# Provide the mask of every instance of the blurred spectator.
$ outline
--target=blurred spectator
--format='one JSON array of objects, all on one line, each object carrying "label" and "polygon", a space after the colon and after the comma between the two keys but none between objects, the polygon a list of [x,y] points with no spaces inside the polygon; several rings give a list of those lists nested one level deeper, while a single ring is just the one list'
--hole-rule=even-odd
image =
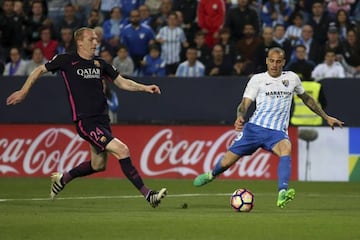
[{"label": "blurred spectator", "polygon": [[[64,8],[64,15],[61,19],[60,17],[58,24],[56,25],[57,33],[58,35],[62,28],[70,28],[74,31],[79,28],[83,26],[82,22],[76,16],[76,11],[74,5],[73,5],[69,3]],[[59,39],[59,36],[56,37]]]},{"label": "blurred spectator", "polygon": [[110,19],[104,21],[103,26],[104,39],[113,47],[116,48],[119,46],[120,42],[120,34],[123,28],[128,24],[128,20],[123,16],[120,8],[119,7],[115,7],[111,9],[110,14]]},{"label": "blurred spectator", "polygon": [[327,38],[327,40],[325,44],[325,49],[331,49],[335,51],[336,55],[342,55],[343,51],[343,48],[340,39],[338,30],[334,23],[331,23],[328,29]]},{"label": "blurred spectator", "polygon": [[205,62],[205,74],[208,76],[227,76],[232,75],[233,71],[233,63],[232,59],[226,58],[224,56],[224,51],[221,45],[222,44],[215,44],[212,50],[212,55],[210,59],[206,64]]},{"label": "blurred spectator", "polygon": [[292,71],[296,73],[300,78],[302,80],[307,81],[311,79],[311,74],[316,64],[314,62],[310,60],[306,60],[306,47],[300,44],[295,47],[295,58],[293,59],[288,63],[287,64],[284,69],[288,71]]},{"label": "blurred spectator", "polygon": [[291,41],[291,46],[295,46],[296,44],[296,43],[301,36],[302,29],[303,23],[303,17],[301,13],[295,12],[291,17],[291,24],[286,28],[285,37]]},{"label": "blurred spectator", "polygon": [[314,38],[313,40],[313,29],[311,25],[304,25],[302,29],[302,31],[301,38],[297,41],[297,45],[302,44],[306,47],[306,55],[305,59],[310,60],[317,64],[321,63],[323,60],[324,53],[323,46],[318,43]]},{"label": "blurred spectator", "polygon": [[74,52],[76,51],[76,48],[75,43],[73,37],[73,31],[72,29],[68,27],[65,27],[60,30],[60,41],[58,45],[56,50],[56,54],[60,54]]},{"label": "blurred spectator", "polygon": [[[111,123],[116,123],[117,121],[117,111],[119,106],[118,99],[116,92],[109,87],[109,83],[107,79],[102,80],[104,92],[107,100],[109,117]],[[105,49],[98,54],[106,62],[112,65],[113,58],[109,50]]]},{"label": "blurred spectator", "polygon": [[225,26],[229,28],[231,33],[232,33],[232,38],[234,41],[238,41],[242,39],[244,35],[243,34],[245,25],[251,24],[254,28],[255,34],[259,34],[260,21],[259,17],[256,11],[253,9],[249,7],[249,0],[237,0],[238,4],[237,7],[231,8],[228,11],[226,15],[226,19]]},{"label": "blurred spectator", "polygon": [[150,26],[150,25],[152,18],[151,13],[150,15],[150,10],[148,6],[144,4],[139,7],[140,19],[141,24],[144,24]]},{"label": "blurred spectator", "polygon": [[350,29],[347,31],[347,35],[345,39],[342,43],[343,49],[343,56],[345,60],[350,66],[355,67],[359,67],[360,65],[360,43],[358,39],[358,35],[354,29]]},{"label": "blurred spectator", "polygon": [[181,1],[177,1],[174,5],[174,9],[175,11],[179,11],[182,13],[183,17],[183,24],[180,26],[182,27],[189,42],[193,42],[196,33],[199,29],[196,20],[197,22],[197,11],[198,1],[196,0],[185,0]]},{"label": "blurred spectator", "polygon": [[340,63],[336,61],[336,55],[335,51],[331,49],[327,49],[325,53],[325,58],[324,62],[317,65],[316,66],[312,72],[311,77],[316,81],[320,81],[325,78],[345,78],[345,72],[344,68]]},{"label": "blurred spectator", "polygon": [[287,63],[290,59],[293,49],[292,45],[290,41],[290,40],[285,37],[285,26],[281,24],[277,24],[274,28],[273,39],[276,43],[280,45],[281,47],[285,52],[285,59]]},{"label": "blurred spectator", "polygon": [[112,57],[113,56],[115,55],[115,51],[113,47],[107,42],[103,39],[103,28],[99,26],[97,27],[95,27],[94,30],[97,36],[98,43],[95,51],[95,55],[98,56],[100,55],[100,52],[106,49],[111,52]]},{"label": "blurred spectator", "polygon": [[180,54],[183,46],[185,49],[188,45],[184,32],[178,25],[177,15],[174,11],[168,15],[167,26],[162,27],[156,37],[156,41],[161,44],[161,58],[165,61],[166,65],[166,75],[174,75],[178,66],[180,62]]},{"label": "blurred spectator", "polygon": [[113,124],[118,122],[117,111],[119,107],[119,101],[116,92],[109,87],[109,83],[105,80],[103,80],[104,90],[105,95],[107,100],[109,117],[110,119],[110,123],[112,123]]},{"label": "blurred spectator", "polygon": [[2,4],[2,12],[0,15],[0,45],[4,48],[5,52],[9,51],[11,47],[15,46],[19,48],[23,47],[24,34],[24,30],[25,18],[21,16],[16,14],[14,10],[14,2],[11,0],[4,0]]},{"label": "blurred spectator", "polygon": [[150,13],[151,15],[155,15],[159,13],[160,11],[162,0],[145,0],[144,4],[149,7]]},{"label": "blurred spectator", "polygon": [[303,23],[307,23],[309,21],[310,17],[310,12],[307,8],[307,2],[310,2],[307,0],[297,0],[296,2],[295,0],[295,4],[294,11],[292,12],[296,12],[301,14],[303,19]]},{"label": "blurred spectator", "polygon": [[134,65],[133,61],[129,55],[128,52],[127,48],[123,45],[120,45],[117,52],[117,56],[114,58],[112,63],[115,68],[122,74],[129,76],[133,75],[134,71]]},{"label": "blurred spectator", "polygon": [[63,19],[64,15],[64,9],[67,4],[70,4],[70,0],[47,0],[47,14],[46,14],[48,18],[52,19],[53,22],[56,26],[60,20],[61,19]]},{"label": "blurred spectator", "polygon": [[3,74],[3,76],[24,76],[26,75],[25,71],[26,67],[26,63],[27,64],[25,60],[21,58],[21,56],[19,48],[15,47],[11,47],[13,48],[10,48],[10,62],[6,63],[5,68]]},{"label": "blurred spectator", "polygon": [[314,34],[313,37],[319,44],[324,44],[326,40],[326,35],[329,24],[331,22],[331,18],[328,14],[328,13],[324,11],[324,6],[322,1],[320,0],[316,0],[312,2],[311,15],[309,22],[307,24],[311,25],[313,29]]},{"label": "blurred spectator", "polygon": [[58,41],[52,39],[52,36],[51,29],[52,28],[45,26],[41,28],[40,33],[40,40],[33,44],[34,48],[32,49],[39,48],[41,49],[46,60],[50,60],[55,56],[58,45]]},{"label": "blurred spectator", "polygon": [[233,68],[233,74],[231,75],[238,76],[249,76],[253,74],[255,67],[253,63],[253,62],[247,60],[240,55],[237,55],[235,58],[235,62]]},{"label": "blurred spectator", "polygon": [[236,53],[236,44],[231,38],[231,34],[229,28],[224,27],[224,28],[221,29],[219,35],[219,39],[218,43],[221,44],[224,50],[224,53],[225,57],[229,57],[230,58],[235,59]]},{"label": "blurred spectator", "polygon": [[46,17],[45,9],[44,9],[42,1],[38,0],[33,0],[31,6],[31,11],[28,22],[26,26],[26,40],[27,44],[26,45],[27,51],[31,53],[34,47],[33,46],[34,43],[40,40],[40,29],[45,26],[50,27],[51,27],[52,32],[54,30],[52,20]]},{"label": "blurred spectator", "polygon": [[360,2],[359,0],[356,4],[355,2],[355,6],[354,6],[352,15],[354,19],[359,26],[360,22]]},{"label": "blurred spectator", "polygon": [[205,36],[203,32],[202,31],[198,31],[195,35],[194,41],[194,45],[197,50],[197,58],[200,62],[205,63],[210,59],[211,53],[211,49],[205,43]]},{"label": "blurred spectator", "polygon": [[[35,48],[33,51],[32,56],[30,60],[26,62],[25,71],[25,75],[28,76],[29,76],[32,71],[37,67],[47,62],[43,55],[42,50],[38,48]],[[47,76],[51,76],[53,74],[50,72],[48,72],[43,75]]]},{"label": "blurred spectator", "polygon": [[151,28],[143,24],[140,24],[140,15],[138,10],[133,10],[130,14],[130,24],[126,26],[123,30],[120,35],[121,39],[121,43],[127,47],[130,56],[134,62],[134,71],[136,75],[141,75],[141,61],[146,54],[149,53],[149,45],[154,43],[154,33]]},{"label": "blurred spectator", "polygon": [[204,64],[197,60],[197,51],[195,47],[188,47],[186,51],[186,61],[183,62],[179,64],[178,68],[177,68],[175,76],[178,77],[201,77],[205,75],[205,68]]},{"label": "blurred spectator", "polygon": [[273,39],[273,28],[271,27],[264,27],[263,30],[262,37],[262,41],[257,48],[257,49],[255,53],[255,62],[254,62],[256,66],[255,72],[263,72],[267,70],[266,60],[268,53],[269,49],[273,48],[274,47],[280,47],[280,45],[276,43]]},{"label": "blurred spectator", "polygon": [[172,12],[173,5],[172,4],[172,0],[162,0],[161,2],[160,9],[159,13],[158,13],[154,15],[153,16],[151,23],[151,27],[156,34],[159,32],[160,28],[166,26],[167,22],[168,15]]},{"label": "blurred spectator", "polygon": [[107,49],[105,49],[101,51],[99,56],[107,62],[107,63],[112,64],[113,60],[113,56],[112,56],[110,51]]},{"label": "blurred spectator", "polygon": [[152,44],[150,47],[149,54],[145,55],[141,63],[143,70],[142,69],[143,76],[149,76],[156,77],[154,76],[162,77],[166,76],[165,63],[165,61],[161,58],[160,54],[160,50],[158,46],[156,44]]},{"label": "blurred spectator", "polygon": [[22,0],[14,0],[14,11],[17,16],[17,17],[22,19],[26,22],[28,18],[28,13],[25,12],[24,8],[24,4]]},{"label": "blurred spectator", "polygon": [[121,6],[120,6],[124,17],[128,18],[130,16],[130,12],[133,10],[139,9],[140,6],[144,4],[145,1],[143,0],[121,0]]},{"label": "blurred spectator", "polygon": [[109,19],[110,17],[111,10],[116,7],[121,8],[121,0],[101,0],[100,9],[101,12],[105,20]]},{"label": "blurred spectator", "polygon": [[336,13],[335,24],[339,31],[339,35],[341,40],[342,40],[346,39],[347,31],[347,30],[351,28],[355,28],[355,23],[351,22],[351,21],[347,12],[341,9]]},{"label": "blurred spectator", "polygon": [[325,1],[327,4],[327,9],[329,13],[335,15],[339,10],[343,10],[347,13],[349,13],[351,9],[351,5],[355,3],[357,1],[353,0],[325,0]]},{"label": "blurred spectator", "polygon": [[220,30],[224,24],[226,11],[225,4],[224,0],[199,0],[197,12],[198,21],[198,25],[205,34],[205,42],[211,49],[217,41],[218,43],[219,33]]},{"label": "blurred spectator", "polygon": [[93,9],[99,9],[100,5],[100,1],[92,0],[71,0],[71,4],[73,5],[75,9],[76,17],[80,22],[80,25],[85,25],[86,23],[87,18],[92,10]]},{"label": "blurred spectator", "polygon": [[288,4],[288,2],[284,0],[269,0],[263,4],[261,11],[261,17],[264,26],[271,27],[275,26],[277,24],[282,24],[286,25],[288,23],[291,13],[292,15],[292,10]]},{"label": "blurred spectator", "polygon": [[253,25],[249,23],[250,24],[245,24],[243,30],[243,37],[237,44],[237,52],[248,61],[256,62],[255,61],[255,53],[262,40],[261,39],[256,33],[256,31]]},{"label": "blurred spectator", "polygon": [[93,8],[88,16],[87,21],[87,27],[92,28],[94,28],[98,26],[102,26],[103,22],[103,17],[100,12],[99,10],[94,9]]}]

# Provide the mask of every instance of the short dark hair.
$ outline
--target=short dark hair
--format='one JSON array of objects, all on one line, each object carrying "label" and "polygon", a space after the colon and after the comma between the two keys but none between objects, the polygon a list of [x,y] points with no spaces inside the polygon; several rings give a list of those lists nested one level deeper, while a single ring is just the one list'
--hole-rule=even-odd
[{"label": "short dark hair", "polygon": [[295,49],[300,48],[298,47],[303,48],[306,50],[306,46],[303,44],[297,44],[295,47]]}]

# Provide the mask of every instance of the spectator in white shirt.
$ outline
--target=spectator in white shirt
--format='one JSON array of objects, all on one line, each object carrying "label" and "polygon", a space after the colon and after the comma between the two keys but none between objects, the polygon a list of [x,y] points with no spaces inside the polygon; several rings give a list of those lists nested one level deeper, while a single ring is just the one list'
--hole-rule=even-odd
[{"label": "spectator in white shirt", "polygon": [[345,72],[344,68],[340,63],[336,61],[336,55],[334,50],[330,49],[327,49],[325,53],[325,58],[324,62],[317,65],[314,69],[311,74],[312,78],[316,81],[320,81],[325,78],[345,78]]},{"label": "spectator in white shirt", "polygon": [[197,60],[197,49],[194,47],[189,47],[186,51],[186,56],[187,60],[181,63],[177,68],[175,76],[178,77],[201,77],[205,75],[205,68],[204,64]]},{"label": "spectator in white shirt", "polygon": [[25,76],[25,70],[27,62],[23,59],[22,60],[19,48],[15,47],[14,47],[10,49],[10,62],[6,63],[5,68],[3,74],[3,76]]}]

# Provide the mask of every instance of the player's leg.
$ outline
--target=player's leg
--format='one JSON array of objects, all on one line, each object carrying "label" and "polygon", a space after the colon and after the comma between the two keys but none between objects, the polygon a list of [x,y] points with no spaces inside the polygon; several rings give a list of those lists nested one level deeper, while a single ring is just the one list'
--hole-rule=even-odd
[{"label": "player's leg", "polygon": [[226,153],[225,153],[224,157],[217,162],[213,170],[209,172],[204,173],[198,176],[194,179],[193,186],[202,186],[210,182],[218,176],[225,171],[236,162],[238,161],[241,156],[249,155],[256,151],[256,149],[260,146],[259,144],[257,128],[254,124],[245,124],[243,131],[239,133]]},{"label": "player's leg", "polygon": [[278,195],[277,206],[283,208],[290,201],[294,199],[295,195],[295,190],[292,188],[288,188],[290,176],[291,174],[291,144],[288,138],[280,140],[278,143],[276,143],[272,149],[273,153],[275,153],[278,157],[279,155],[278,176]]},{"label": "player's leg", "polygon": [[132,163],[130,156],[129,150],[127,146],[117,138],[113,138],[106,147],[106,150],[114,155],[118,160],[122,170],[125,175],[132,183],[143,195],[145,197],[152,207],[156,207],[160,204],[160,200],[165,197],[167,193],[167,189],[163,188],[159,191],[154,191],[148,188],[144,183],[139,173],[135,167]]},{"label": "player's leg", "polygon": [[83,162],[69,171],[62,173],[56,172],[51,175],[51,186],[50,195],[53,200],[59,192],[64,189],[65,185],[67,184],[75,178],[87,176],[97,172],[104,171],[106,167],[107,159],[107,152],[102,152],[98,153],[95,147],[90,145],[91,160]]},{"label": "player's leg", "polygon": [[210,182],[214,179],[219,175],[225,171],[232,165],[240,158],[240,156],[230,151],[227,151],[222,159],[219,160],[216,164],[213,170],[199,175],[194,179],[193,185],[196,186],[202,186]]}]

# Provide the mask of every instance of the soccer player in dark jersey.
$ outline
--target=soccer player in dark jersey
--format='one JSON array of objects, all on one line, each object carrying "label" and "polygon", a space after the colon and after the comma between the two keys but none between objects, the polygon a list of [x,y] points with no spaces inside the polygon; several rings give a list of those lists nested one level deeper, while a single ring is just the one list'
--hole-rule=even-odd
[{"label": "soccer player in dark jersey", "polygon": [[49,71],[53,72],[59,71],[65,83],[72,112],[72,117],[79,135],[84,139],[90,143],[91,159],[80,164],[68,172],[60,173],[53,173],[51,177],[51,186],[50,195],[52,199],[72,180],[78,177],[83,177],[101,171],[105,170],[107,161],[108,153],[112,154],[118,159],[122,170],[126,176],[139,191],[141,192],[152,207],[156,207],[160,204],[160,200],[167,195],[167,189],[163,188],[159,191],[154,191],[145,186],[137,170],[132,164],[128,147],[120,140],[112,136],[106,98],[104,94],[102,81],[103,77],[112,80],[117,87],[129,91],[140,91],[157,94],[161,93],[159,87],[155,85],[144,85],[123,77],[109,64],[102,59],[95,56],[95,52],[97,43],[97,36],[92,28],[81,28],[74,32],[74,38],[77,48],[77,52],[69,54],[67,53],[55,56],[52,60],[36,68],[28,77],[21,89],[11,94],[7,99],[7,105],[14,105],[19,103],[24,100],[33,85],[40,76]]}]

